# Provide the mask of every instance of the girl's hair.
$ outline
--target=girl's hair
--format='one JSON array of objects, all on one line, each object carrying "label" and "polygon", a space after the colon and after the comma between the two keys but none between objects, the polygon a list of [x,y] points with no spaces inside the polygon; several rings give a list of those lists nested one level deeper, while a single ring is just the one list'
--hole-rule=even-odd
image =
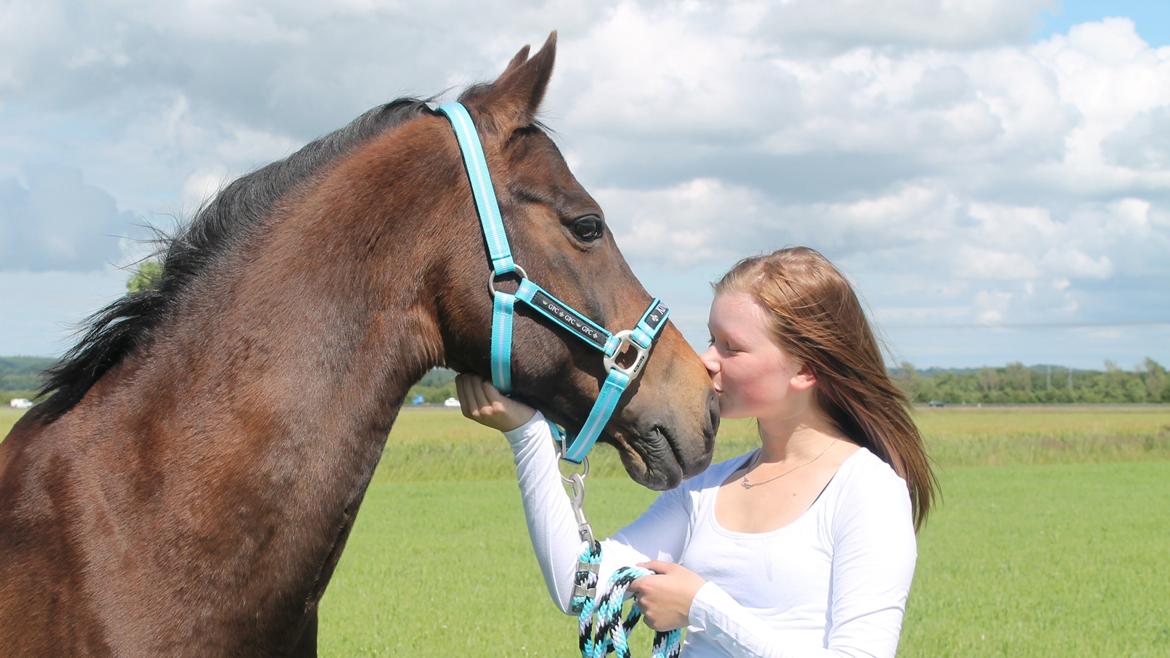
[{"label": "girl's hair", "polygon": [[747,293],[766,311],[775,343],[813,370],[816,377],[815,400],[842,432],[887,462],[908,485],[916,529],[921,527],[938,488],[918,430],[910,416],[908,397],[891,381],[876,340],[857,297],[848,281],[822,254],[808,247],[793,247],[739,261],[714,287],[716,294],[734,292]]}]

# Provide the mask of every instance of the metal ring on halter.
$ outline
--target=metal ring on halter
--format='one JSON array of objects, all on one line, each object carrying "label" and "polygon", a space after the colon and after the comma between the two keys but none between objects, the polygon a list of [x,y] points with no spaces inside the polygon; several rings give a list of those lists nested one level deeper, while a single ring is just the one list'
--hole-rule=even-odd
[{"label": "metal ring on halter", "polygon": [[[631,339],[632,330],[623,330],[614,334],[613,338],[619,340],[618,345],[612,356],[607,355],[603,358],[605,370],[607,372],[615,369],[627,375],[631,381],[635,379],[641,371],[647,360],[649,351]],[[628,366],[623,366],[617,363],[617,358],[622,355],[626,347],[633,347],[637,352],[633,363]]]},{"label": "metal ring on halter", "polygon": [[[568,438],[563,429],[556,428],[554,431],[558,434],[556,449],[555,449],[558,465],[564,462],[563,456],[566,452],[568,448]],[[582,470],[579,474],[581,480],[588,476],[590,468],[589,459],[585,457],[581,459]],[[573,481],[569,478],[575,478],[579,473],[573,473],[566,477],[562,472],[561,478],[564,483],[572,485]]]},{"label": "metal ring on halter", "polygon": [[[588,476],[590,468],[589,462],[587,456],[581,460],[582,470],[578,472],[574,472],[567,476],[561,473],[561,478],[564,483],[572,485],[573,483],[573,478],[579,477],[582,480]],[[562,458],[564,452],[563,447],[557,451],[558,464],[567,461]]]},{"label": "metal ring on halter", "polygon": [[504,276],[515,273],[522,279],[528,278],[527,274],[523,268],[518,264],[514,264],[514,271],[502,275],[498,275],[494,272],[490,273],[488,286],[489,292],[493,297],[497,291],[494,289],[494,283],[500,276]]}]

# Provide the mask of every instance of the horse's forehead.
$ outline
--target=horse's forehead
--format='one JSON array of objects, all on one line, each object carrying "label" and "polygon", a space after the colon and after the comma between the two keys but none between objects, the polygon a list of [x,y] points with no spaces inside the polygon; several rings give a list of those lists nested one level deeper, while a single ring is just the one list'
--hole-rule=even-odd
[{"label": "horse's forehead", "polygon": [[564,194],[575,195],[588,195],[572,173],[558,148],[550,137],[542,131],[535,130],[513,141],[506,150],[513,179],[523,184],[556,189]]}]

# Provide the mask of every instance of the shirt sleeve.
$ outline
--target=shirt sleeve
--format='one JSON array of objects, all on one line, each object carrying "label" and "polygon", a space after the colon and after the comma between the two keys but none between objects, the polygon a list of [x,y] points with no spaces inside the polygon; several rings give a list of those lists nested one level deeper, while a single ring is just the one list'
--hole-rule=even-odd
[{"label": "shirt sleeve", "polygon": [[[571,614],[571,599],[578,558],[587,546],[578,535],[578,529],[569,498],[562,484],[551,431],[543,415],[538,412],[526,424],[505,433],[513,450],[522,502],[533,548],[552,599],[564,613]],[[599,567],[599,591],[619,567],[653,559],[676,561],[684,546],[689,529],[688,498],[680,487],[660,495],[642,516],[610,538],[602,540],[602,561]]]},{"label": "shirt sleeve", "polygon": [[917,555],[909,496],[903,479],[892,476],[853,487],[840,500],[832,522],[833,550],[831,573],[829,622],[825,648],[809,651],[792,648],[783,631],[771,630],[763,620],[737,602],[714,583],[706,582],[695,596],[689,614],[690,625],[703,631],[731,654],[739,656],[762,656],[772,658],[891,657],[895,655]]}]

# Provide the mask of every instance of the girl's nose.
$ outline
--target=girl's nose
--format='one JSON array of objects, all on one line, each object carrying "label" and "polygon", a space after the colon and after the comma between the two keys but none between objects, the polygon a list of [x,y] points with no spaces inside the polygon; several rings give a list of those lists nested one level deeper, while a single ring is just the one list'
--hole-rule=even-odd
[{"label": "girl's nose", "polygon": [[699,357],[705,366],[710,376],[714,376],[720,369],[718,350],[712,345]]}]

